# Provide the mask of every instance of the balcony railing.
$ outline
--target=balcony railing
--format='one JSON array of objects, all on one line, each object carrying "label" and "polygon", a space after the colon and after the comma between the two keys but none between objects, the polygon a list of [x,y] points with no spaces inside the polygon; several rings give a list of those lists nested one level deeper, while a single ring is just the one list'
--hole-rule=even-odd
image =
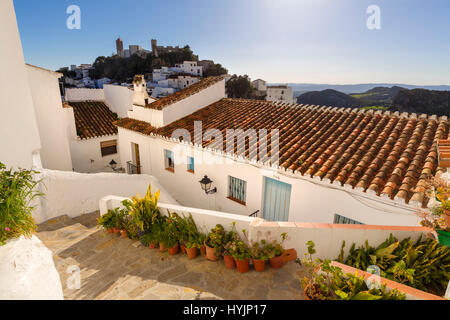
[{"label": "balcony railing", "polygon": [[128,161],[127,164],[127,173],[131,175],[136,174],[141,174],[141,167],[134,164],[130,161]]}]

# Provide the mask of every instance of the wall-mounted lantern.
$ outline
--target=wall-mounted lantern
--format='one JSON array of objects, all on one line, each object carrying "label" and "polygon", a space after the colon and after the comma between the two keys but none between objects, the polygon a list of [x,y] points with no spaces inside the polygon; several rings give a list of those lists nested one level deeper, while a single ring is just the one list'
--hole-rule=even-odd
[{"label": "wall-mounted lantern", "polygon": [[213,194],[217,192],[217,188],[211,189],[211,188],[213,181],[210,179],[205,175],[203,179],[200,181],[199,181],[203,190],[204,190],[207,195],[209,194]]}]

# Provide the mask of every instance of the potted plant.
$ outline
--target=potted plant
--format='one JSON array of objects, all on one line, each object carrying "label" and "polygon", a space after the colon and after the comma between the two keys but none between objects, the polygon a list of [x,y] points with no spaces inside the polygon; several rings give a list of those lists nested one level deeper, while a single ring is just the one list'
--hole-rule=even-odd
[{"label": "potted plant", "polygon": [[277,269],[282,268],[284,264],[284,259],[283,254],[287,251],[283,248],[283,244],[287,237],[287,233],[282,233],[281,236],[282,241],[280,243],[276,240],[274,240],[270,243],[266,245],[264,249],[269,259],[271,267]]},{"label": "potted plant", "polygon": [[238,240],[240,241],[233,242],[232,251],[232,256],[235,260],[236,264],[236,267],[239,273],[245,273],[249,271],[249,263],[251,256],[250,249],[248,245],[242,240]]},{"label": "potted plant", "polygon": [[158,233],[154,231],[144,234],[141,238],[141,243],[145,246],[150,248],[151,249],[155,249],[159,247],[158,238]]},{"label": "potted plant", "polygon": [[164,246],[168,251],[170,255],[175,255],[179,253],[179,239],[180,237],[179,228],[176,222],[176,216],[173,214],[169,214],[169,218],[168,218],[166,223],[165,223],[163,232],[164,234],[161,241]]},{"label": "potted plant", "polygon": [[205,233],[200,232],[199,235],[199,242],[200,244],[199,249],[200,253],[202,256],[206,257],[206,248],[205,244],[207,236]]},{"label": "potted plant", "polygon": [[236,267],[236,263],[234,257],[233,258],[233,253],[236,247],[236,243],[241,240],[239,236],[235,230],[235,222],[233,222],[232,226],[232,230],[226,233],[224,238],[224,242],[223,255],[225,265],[227,269],[233,269]]},{"label": "potted plant", "polygon": [[206,239],[204,244],[206,248],[206,256],[208,260],[213,261],[217,261],[219,258],[222,252],[224,244],[224,240],[225,232],[224,228],[222,225],[218,224],[215,228],[211,229],[211,230]]},{"label": "potted plant", "polygon": [[300,263],[304,268],[306,272],[306,276],[301,279],[301,286],[303,287],[306,300],[405,300],[406,296],[402,293],[395,289],[388,291],[386,285],[374,286],[368,286],[364,278],[350,273],[344,274],[341,268],[332,266],[330,260],[321,261],[320,259],[313,260],[312,255],[316,252],[314,243],[311,241],[307,242],[308,251]]},{"label": "potted plant", "polygon": [[266,240],[261,240],[260,242],[256,242],[251,246],[250,250],[252,261],[254,268],[257,272],[262,272],[264,271],[266,267],[266,263],[269,258],[267,252],[266,247],[268,244]]},{"label": "potted plant", "polygon": [[31,237],[33,233],[36,229],[36,225],[32,216],[33,209],[32,201],[38,197],[44,196],[43,194],[37,191],[37,187],[40,181],[34,179],[34,175],[40,172],[21,169],[14,171],[6,168],[4,164],[0,162],[0,246],[5,245],[7,240],[16,238],[22,236],[27,237]]},{"label": "potted plant", "polygon": [[115,223],[116,216],[116,212],[113,210],[108,210],[108,212],[102,216],[97,219],[97,222],[99,226],[100,226],[109,233],[113,233],[113,227]]}]

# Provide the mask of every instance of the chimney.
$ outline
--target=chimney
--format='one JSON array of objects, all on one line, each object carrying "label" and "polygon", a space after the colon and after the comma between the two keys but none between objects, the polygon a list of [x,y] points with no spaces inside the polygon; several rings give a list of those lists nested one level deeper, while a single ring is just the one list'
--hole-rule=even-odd
[{"label": "chimney", "polygon": [[450,172],[450,139],[446,139],[448,140],[439,140],[438,143],[438,150],[439,166],[447,169],[447,172]]},{"label": "chimney", "polygon": [[149,96],[147,92],[147,84],[145,80],[144,75],[137,75],[134,77],[133,84],[134,91],[133,104],[136,105],[145,107],[148,103],[149,99]]}]

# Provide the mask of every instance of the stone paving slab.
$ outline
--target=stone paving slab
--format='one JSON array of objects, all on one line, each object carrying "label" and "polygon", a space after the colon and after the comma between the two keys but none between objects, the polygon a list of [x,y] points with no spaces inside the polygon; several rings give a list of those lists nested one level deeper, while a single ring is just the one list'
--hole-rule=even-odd
[{"label": "stone paving slab", "polygon": [[[192,260],[181,254],[174,256],[144,247],[138,242],[105,233],[96,227],[95,220],[100,214],[94,213],[74,219],[63,217],[55,219],[40,225],[37,236],[54,254],[54,261],[61,278],[65,299],[127,300],[190,300],[237,299],[264,300],[268,299],[281,300],[304,299],[303,291],[300,286],[300,279],[303,275],[303,269],[293,261],[278,270],[268,268],[265,272],[259,273],[253,270],[245,274],[240,274],[235,270],[227,270],[223,262],[211,262],[200,256]],[[73,279],[70,268],[77,265],[81,272],[81,289],[69,289],[67,281]]]}]

